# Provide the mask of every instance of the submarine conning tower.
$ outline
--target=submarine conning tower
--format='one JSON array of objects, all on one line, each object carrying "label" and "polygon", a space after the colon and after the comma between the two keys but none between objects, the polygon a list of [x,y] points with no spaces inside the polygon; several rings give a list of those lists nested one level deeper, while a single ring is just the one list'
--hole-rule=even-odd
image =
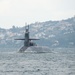
[{"label": "submarine conning tower", "polygon": [[26,31],[25,34],[24,46],[29,47],[29,25],[26,27],[25,28]]}]

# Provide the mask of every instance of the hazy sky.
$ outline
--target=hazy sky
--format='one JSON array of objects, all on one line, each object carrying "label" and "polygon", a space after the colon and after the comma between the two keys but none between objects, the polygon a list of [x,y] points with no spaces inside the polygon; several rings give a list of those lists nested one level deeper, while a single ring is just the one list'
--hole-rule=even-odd
[{"label": "hazy sky", "polygon": [[52,20],[60,20],[69,18],[74,16],[75,14],[75,0],[0,0],[0,27],[5,28],[9,28],[13,26],[11,25],[20,26],[20,27],[24,26],[25,22],[29,23],[28,24],[36,22],[40,22]]}]

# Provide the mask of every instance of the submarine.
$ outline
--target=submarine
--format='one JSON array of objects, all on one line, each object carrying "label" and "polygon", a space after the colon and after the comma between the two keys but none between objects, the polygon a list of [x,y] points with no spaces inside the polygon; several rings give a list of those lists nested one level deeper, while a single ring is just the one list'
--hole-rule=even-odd
[{"label": "submarine", "polygon": [[38,45],[30,40],[40,40],[35,38],[30,38],[29,33],[29,25],[27,26],[25,26],[25,33],[24,38],[18,39],[14,39],[17,40],[23,40],[24,41],[24,45],[23,46],[19,51],[20,52],[24,52],[30,47],[34,46],[34,47]]}]

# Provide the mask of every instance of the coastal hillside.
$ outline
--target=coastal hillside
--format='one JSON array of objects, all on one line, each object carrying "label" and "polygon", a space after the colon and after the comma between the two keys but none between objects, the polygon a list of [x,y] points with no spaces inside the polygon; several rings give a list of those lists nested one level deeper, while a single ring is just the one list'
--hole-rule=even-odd
[{"label": "coastal hillside", "polygon": [[[30,33],[30,37],[34,38],[38,38],[41,40],[37,41],[33,41],[35,42],[39,45],[43,46],[47,46],[52,48],[56,48],[60,47],[61,49],[61,47],[66,48],[74,48],[75,46],[75,17],[71,17],[73,18],[64,19],[66,20],[56,21],[52,21],[40,22],[36,22],[29,25],[30,27],[30,31],[29,29]],[[0,28],[0,48],[17,48],[22,46],[23,45],[23,41],[17,41],[13,39],[20,38],[24,38],[25,29],[25,25],[24,27],[15,27],[15,25],[13,26],[11,27],[13,28],[7,29]]]}]

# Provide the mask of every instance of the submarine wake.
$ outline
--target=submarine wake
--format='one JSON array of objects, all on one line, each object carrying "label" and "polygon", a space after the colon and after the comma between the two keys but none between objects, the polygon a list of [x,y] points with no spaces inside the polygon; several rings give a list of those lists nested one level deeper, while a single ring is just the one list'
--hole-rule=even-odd
[{"label": "submarine wake", "polygon": [[21,53],[25,52],[24,53],[30,52],[29,53],[31,52],[32,53],[49,53],[53,51],[48,47],[44,46],[30,46],[32,47],[28,47],[25,51],[24,49],[26,48],[22,47],[19,51]]}]

